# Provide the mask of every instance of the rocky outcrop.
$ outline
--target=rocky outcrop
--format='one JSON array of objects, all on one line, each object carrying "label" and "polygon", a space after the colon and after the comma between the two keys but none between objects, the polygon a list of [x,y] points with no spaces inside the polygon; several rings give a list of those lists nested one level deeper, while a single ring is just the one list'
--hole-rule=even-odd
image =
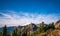
[{"label": "rocky outcrop", "polygon": [[55,28],[60,28],[60,20],[55,23]]}]

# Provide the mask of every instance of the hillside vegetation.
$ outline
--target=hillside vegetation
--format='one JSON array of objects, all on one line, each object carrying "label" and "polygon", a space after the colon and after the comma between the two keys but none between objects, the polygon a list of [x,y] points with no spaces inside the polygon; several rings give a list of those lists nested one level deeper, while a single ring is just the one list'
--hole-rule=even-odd
[{"label": "hillside vegetation", "polygon": [[36,24],[32,23],[28,25],[15,27],[15,29],[13,31],[7,32],[7,28],[6,24],[3,28],[2,26],[2,31],[0,32],[0,36],[60,36],[60,21],[59,19],[56,23],[52,22],[53,23],[46,24],[43,22],[39,24]]}]

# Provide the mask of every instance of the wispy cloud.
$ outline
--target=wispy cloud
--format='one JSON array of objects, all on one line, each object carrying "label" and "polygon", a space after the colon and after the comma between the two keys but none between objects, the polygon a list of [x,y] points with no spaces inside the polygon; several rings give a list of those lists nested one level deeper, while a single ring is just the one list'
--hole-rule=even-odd
[{"label": "wispy cloud", "polygon": [[[30,13],[18,12],[11,11],[7,11],[7,13],[0,12],[1,15],[4,15],[2,16],[0,16],[0,26],[2,23],[2,26],[6,24],[8,26],[14,26],[23,25],[21,26],[26,25],[32,22],[33,23],[37,24],[42,22],[43,21],[46,23],[57,22],[55,21],[59,20],[60,16],[59,16],[55,14],[47,14],[49,15],[45,14],[34,14]],[[9,12],[9,13],[8,14],[8,12]]]}]

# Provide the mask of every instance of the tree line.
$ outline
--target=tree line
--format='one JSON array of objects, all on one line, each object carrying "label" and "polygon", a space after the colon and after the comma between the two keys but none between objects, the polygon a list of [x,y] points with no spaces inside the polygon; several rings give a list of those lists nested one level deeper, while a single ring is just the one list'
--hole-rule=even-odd
[{"label": "tree line", "polygon": [[[7,28],[6,24],[3,28],[2,26],[2,32],[0,32],[0,36],[36,36],[40,33],[47,32],[45,31],[52,29],[50,30],[54,30],[55,29],[54,24],[54,22],[53,22],[48,25],[47,26],[47,23],[45,27],[44,22],[42,22],[40,26],[41,27],[38,27],[35,31],[31,31],[33,32],[32,35],[30,31],[27,31],[29,30],[25,28],[27,27],[24,27],[24,31],[19,30],[20,32],[18,34],[18,29],[16,27],[12,32],[12,33],[7,32]],[[33,30],[33,29],[32,28],[32,30]],[[46,35],[45,34],[45,36],[46,36]]]}]

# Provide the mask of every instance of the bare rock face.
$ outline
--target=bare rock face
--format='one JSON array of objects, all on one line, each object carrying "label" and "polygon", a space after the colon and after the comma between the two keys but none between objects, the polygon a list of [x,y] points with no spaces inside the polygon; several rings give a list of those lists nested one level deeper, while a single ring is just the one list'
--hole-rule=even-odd
[{"label": "bare rock face", "polygon": [[60,26],[60,20],[55,23],[55,28],[59,28]]}]

